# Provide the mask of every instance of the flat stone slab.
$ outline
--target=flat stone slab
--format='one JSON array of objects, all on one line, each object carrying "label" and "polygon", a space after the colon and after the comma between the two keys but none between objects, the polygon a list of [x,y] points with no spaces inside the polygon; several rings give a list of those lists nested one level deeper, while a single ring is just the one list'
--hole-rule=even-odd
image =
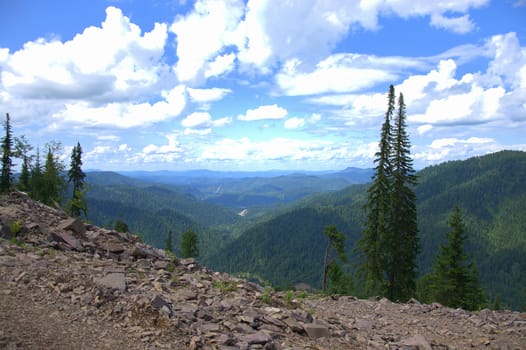
[{"label": "flat stone slab", "polygon": [[265,344],[271,341],[272,339],[270,336],[263,332],[257,332],[257,333],[245,335],[241,337],[242,342],[244,342],[250,345],[255,344]]},{"label": "flat stone slab", "polygon": [[324,325],[323,325],[311,323],[303,325],[303,327],[308,336],[312,339],[316,339],[324,337],[329,337],[329,328]]},{"label": "flat stone slab", "polygon": [[79,235],[80,236],[85,236],[86,232],[86,228],[83,222],[78,218],[71,218],[61,222],[57,227],[61,230],[68,230],[73,232]]},{"label": "flat stone slab", "polygon": [[51,232],[51,236],[54,241],[58,242],[62,242],[66,243],[69,247],[78,251],[82,251],[83,247],[80,241],[73,236],[73,235],[69,233],[64,231],[65,232]]},{"label": "flat stone slab", "polygon": [[105,276],[106,277],[98,278],[94,278],[94,283],[101,287],[116,289],[123,292],[126,290],[126,284],[125,277],[124,273],[110,273]]}]

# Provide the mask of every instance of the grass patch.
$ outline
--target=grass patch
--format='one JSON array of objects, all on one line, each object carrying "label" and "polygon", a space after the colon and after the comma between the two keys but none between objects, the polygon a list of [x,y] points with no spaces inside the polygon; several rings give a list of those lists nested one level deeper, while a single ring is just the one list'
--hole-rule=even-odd
[{"label": "grass patch", "polygon": [[237,286],[236,283],[231,282],[227,281],[216,281],[213,283],[213,287],[220,290],[220,291],[224,293],[236,291],[237,290]]}]

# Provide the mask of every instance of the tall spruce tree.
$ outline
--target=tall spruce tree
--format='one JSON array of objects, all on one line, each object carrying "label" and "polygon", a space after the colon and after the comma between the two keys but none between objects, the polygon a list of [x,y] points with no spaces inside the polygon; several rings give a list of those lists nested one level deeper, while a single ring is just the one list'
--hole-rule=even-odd
[{"label": "tall spruce tree", "polygon": [[384,291],[384,281],[385,249],[384,240],[389,229],[390,215],[390,207],[389,203],[391,187],[391,176],[392,172],[391,153],[393,136],[391,123],[395,109],[395,91],[392,84],[389,89],[388,98],[388,106],[381,132],[381,137],[379,145],[379,150],[375,155],[375,172],[373,176],[373,182],[368,191],[368,200],[365,206],[367,213],[367,223],[362,237],[358,243],[358,247],[362,252],[364,256],[364,261],[362,267],[362,271],[365,281],[365,293],[369,295],[381,295]]},{"label": "tall spruce tree", "polygon": [[486,299],[478,281],[478,275],[476,267],[473,263],[468,261],[468,257],[464,251],[464,245],[467,240],[466,229],[460,208],[456,205],[449,217],[448,222],[451,230],[446,237],[446,244],[441,245],[439,253],[435,258],[431,280],[431,300],[435,301],[454,308],[459,307],[470,310],[477,309],[486,304]]},{"label": "tall spruce tree", "polygon": [[68,182],[72,183],[72,198],[70,204],[70,211],[72,216],[77,217],[81,215],[81,210],[86,216],[87,212],[87,206],[86,202],[84,198],[85,190],[85,174],[82,170],[82,149],[79,141],[76,146],[74,146],[72,150],[70,168],[68,172]]},{"label": "tall spruce tree", "polygon": [[2,139],[1,145],[2,151],[2,165],[0,181],[0,192],[4,193],[10,190],[12,186],[13,180],[13,176],[12,169],[13,165],[12,161],[13,143],[11,126],[9,113],[6,113],[6,119],[4,123],[5,136]]},{"label": "tall spruce tree", "polygon": [[416,198],[413,188],[417,181],[410,154],[411,145],[406,130],[406,109],[403,94],[399,93],[398,110],[394,125],[394,136],[391,156],[392,172],[390,206],[391,210],[389,230],[386,231],[386,242],[389,249],[386,253],[386,261],[385,270],[387,282],[387,288],[386,295],[389,299],[405,301],[414,295],[416,287],[417,267],[416,259],[419,251],[416,206]]},{"label": "tall spruce tree", "polygon": [[381,132],[381,137],[378,151],[375,156],[375,171],[372,184],[368,190],[368,200],[365,206],[367,213],[366,226],[358,245],[364,257],[362,268],[365,281],[365,294],[385,296],[392,300],[406,300],[414,294],[416,273],[416,257],[418,253],[418,232],[416,218],[415,194],[412,187],[417,183],[410,155],[410,144],[406,129],[406,108],[402,93],[398,101],[398,111],[395,118],[395,90],[391,84],[388,95],[388,106]]}]

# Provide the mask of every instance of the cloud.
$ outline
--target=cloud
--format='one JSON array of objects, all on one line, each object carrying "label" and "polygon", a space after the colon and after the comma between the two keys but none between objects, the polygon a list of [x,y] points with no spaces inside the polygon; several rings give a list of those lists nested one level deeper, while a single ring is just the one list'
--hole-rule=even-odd
[{"label": "cloud", "polygon": [[225,126],[233,122],[231,117],[224,117],[222,118],[211,121],[211,123],[213,126],[220,127]]},{"label": "cloud", "polygon": [[73,123],[87,127],[105,127],[128,128],[143,126],[167,120],[178,116],[183,110],[186,104],[185,95],[185,87],[181,85],[174,87],[171,91],[163,91],[161,95],[163,99],[153,103],[146,102],[140,103],[111,103],[98,107],[94,107],[87,102],[76,102],[66,103],[63,109],[52,115],[52,119],[62,123]]},{"label": "cloud", "polygon": [[[416,1],[410,0],[360,1],[316,0],[271,2],[250,0],[247,4],[245,18],[240,27],[246,39],[244,45],[239,48],[238,60],[243,64],[253,65],[263,72],[268,72],[268,68],[276,62],[284,62],[301,56],[307,65],[311,66],[330,53],[333,48],[354,28],[361,28],[374,31],[379,29],[378,21],[380,16],[396,16],[404,18],[429,16],[431,26],[459,33],[471,32],[475,27],[468,14],[470,9],[479,8],[488,4],[489,0],[430,1],[424,0]],[[450,13],[459,14],[455,18]]]},{"label": "cloud", "polygon": [[111,141],[116,142],[120,140],[120,137],[116,135],[99,135],[95,138],[98,140],[105,141]]},{"label": "cloud", "polygon": [[247,137],[238,139],[226,138],[204,146],[200,154],[195,161],[209,164],[213,162],[231,163],[240,164],[245,163],[250,166],[268,168],[269,164],[286,164],[290,167],[305,169],[311,167],[320,170],[320,162],[326,166],[336,168],[345,166],[351,162],[358,165],[368,166],[376,151],[377,143],[345,142],[336,142],[324,140],[308,140],[284,138],[279,137],[263,141],[254,141]]},{"label": "cloud", "polygon": [[210,114],[206,112],[194,112],[181,121],[181,125],[188,128],[198,127],[204,124],[208,125],[210,122],[212,118]]},{"label": "cloud", "polygon": [[248,109],[245,115],[239,115],[237,118],[242,121],[252,121],[272,119],[281,119],[285,118],[287,114],[287,110],[283,108],[278,106],[276,103],[272,105],[267,105],[261,106],[255,109]]},{"label": "cloud", "polygon": [[318,123],[321,119],[321,115],[317,113],[313,113],[310,117],[304,118],[296,117],[292,117],[286,120],[283,126],[287,129],[299,129],[309,124],[314,124]]},{"label": "cloud", "polygon": [[496,35],[487,40],[480,51],[489,59],[487,70],[483,72],[467,73],[457,78],[457,65],[453,59],[445,59],[440,61],[435,69],[426,74],[415,74],[407,78],[396,87],[397,91],[403,92],[408,108],[408,121],[414,123],[434,126],[439,125],[458,125],[491,124],[506,128],[513,127],[514,122],[526,121],[526,107],[523,101],[526,94],[526,51],[520,46],[515,32],[502,35]]},{"label": "cloud", "polygon": [[59,41],[48,41],[41,39],[24,44],[22,49],[1,59],[1,85],[12,95],[18,98],[64,99],[86,99],[104,101],[127,98],[135,98],[137,93],[158,83],[160,75],[165,71],[161,58],[164,53],[164,47],[167,37],[167,29],[165,24],[156,23],[152,31],[142,34],[141,29],[122,14],[121,10],[109,6],[106,11],[106,18],[100,27],[89,27],[69,41],[63,43]]},{"label": "cloud", "polygon": [[434,127],[430,124],[425,124],[423,125],[422,125],[417,128],[417,132],[419,135],[423,135],[431,130]]},{"label": "cloud", "polygon": [[36,116],[41,116],[40,122],[50,131],[76,126],[104,126],[126,128],[147,125],[177,116],[185,106],[184,90],[172,84],[174,79],[169,77],[169,71],[163,60],[164,48],[167,38],[167,25],[156,23],[151,31],[144,33],[115,7],[107,7],[105,19],[99,27],[91,26],[68,41],[38,39],[24,44],[23,48],[12,53],[2,49],[0,60],[0,102],[22,121],[33,124]]},{"label": "cloud", "polygon": [[328,93],[337,93],[354,92],[369,88],[379,83],[389,82],[397,79],[399,70],[403,67],[419,65],[420,63],[415,60],[400,57],[380,58],[372,56],[353,54],[333,54],[317,64],[315,69],[309,72],[301,72],[297,69],[302,63],[296,59],[287,61],[283,68],[276,76],[276,82],[283,93],[290,96],[323,94]]},{"label": "cloud", "polygon": [[168,143],[163,145],[150,144],[144,147],[141,153],[137,154],[133,157],[135,161],[140,161],[146,163],[161,162],[165,163],[174,161],[181,158],[184,151],[177,139],[175,134],[169,134],[164,136],[167,139]]},{"label": "cloud", "polygon": [[235,67],[235,60],[236,56],[233,52],[228,54],[218,56],[212,61],[207,64],[207,67],[204,73],[204,77],[207,79],[211,77],[217,77],[221,75],[232,71]]},{"label": "cloud", "polygon": [[486,77],[490,83],[502,84],[514,89],[521,88],[526,88],[526,50],[520,46],[519,40],[516,33],[510,31],[510,33],[492,36],[486,43],[487,50],[492,54],[493,58],[489,65]]},{"label": "cloud", "polygon": [[288,119],[287,119],[284,124],[284,127],[288,129],[298,129],[303,127],[304,125],[305,127],[305,121],[303,118],[293,117]]},{"label": "cloud", "polygon": [[408,120],[413,122],[433,124],[434,125],[446,124],[455,125],[463,125],[483,122],[489,120],[494,117],[499,105],[500,98],[504,96],[505,91],[500,87],[485,90],[475,85],[469,92],[453,94],[443,98],[439,98],[431,100],[423,114],[414,114],[409,116]]},{"label": "cloud", "polygon": [[228,94],[233,91],[229,89],[217,88],[202,89],[186,88],[192,101],[200,103],[205,103],[218,101]]},{"label": "cloud", "polygon": [[221,75],[232,71],[238,61],[242,70],[255,68],[259,73],[268,74],[277,63],[301,57],[307,67],[311,67],[328,54],[341,40],[347,36],[351,28],[363,28],[367,30],[379,30],[378,20],[380,16],[396,16],[404,18],[430,16],[430,25],[439,28],[459,33],[471,32],[475,27],[468,14],[469,10],[486,5],[488,0],[430,1],[397,0],[365,1],[315,0],[274,2],[250,0],[246,2],[235,0],[222,1],[206,0],[198,0],[188,15],[176,17],[169,30],[176,35],[178,61],[175,66],[175,71],[180,81],[189,83]]},{"label": "cloud", "polygon": [[133,149],[127,144],[120,144],[118,147],[118,151],[121,152],[129,152]]},{"label": "cloud", "polygon": [[122,144],[116,147],[107,145],[98,145],[94,146],[91,150],[88,150],[84,153],[83,158],[84,165],[88,168],[92,167],[99,167],[101,166],[105,169],[109,169],[112,165],[118,167],[118,163],[122,165],[123,160],[126,160],[132,150],[127,144]]},{"label": "cloud", "polygon": [[225,47],[232,45],[239,45],[242,38],[237,33],[237,28],[243,13],[243,2],[233,0],[219,1],[197,0],[192,11],[185,16],[178,16],[169,28],[176,36],[178,61],[175,66],[175,71],[179,80],[183,82],[191,82],[199,79],[205,70],[208,77],[219,75],[228,71],[233,63],[233,56],[222,52]]},{"label": "cloud", "polygon": [[195,135],[204,136],[209,134],[213,131],[212,130],[211,128],[198,129],[194,129],[186,128],[184,131],[184,135]]},{"label": "cloud", "polygon": [[181,125],[185,127],[184,134],[187,135],[206,135],[211,133],[212,131],[211,127],[222,127],[227,125],[232,122],[232,117],[226,117],[215,120],[212,120],[212,116],[207,112],[194,112],[189,115],[184,119],[182,120]]},{"label": "cloud", "polygon": [[475,27],[468,14],[458,17],[447,17],[441,14],[433,14],[431,17],[431,25],[435,27],[443,29],[450,30],[458,34],[465,34],[472,31]]},{"label": "cloud", "polygon": [[503,149],[503,147],[497,144],[496,140],[489,138],[471,137],[466,139],[452,138],[443,138],[433,140],[430,145],[417,147],[414,158],[416,162],[426,164],[434,164],[442,162],[448,159],[464,159],[472,156],[490,153]]}]

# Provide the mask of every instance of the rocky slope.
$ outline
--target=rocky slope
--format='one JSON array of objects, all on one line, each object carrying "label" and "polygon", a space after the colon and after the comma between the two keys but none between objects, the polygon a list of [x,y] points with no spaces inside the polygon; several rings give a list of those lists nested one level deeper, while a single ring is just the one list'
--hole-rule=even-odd
[{"label": "rocky slope", "polygon": [[193,259],[177,259],[169,257],[162,251],[138,242],[136,237],[92,226],[70,218],[61,211],[33,202],[22,193],[15,193],[0,198],[0,332],[0,349],[295,349],[526,349],[526,313],[483,310],[475,313],[447,308],[438,304],[422,305],[415,301],[408,304],[397,304],[384,299],[376,301],[334,296],[330,298],[291,292],[277,293],[246,281],[199,266]]}]

